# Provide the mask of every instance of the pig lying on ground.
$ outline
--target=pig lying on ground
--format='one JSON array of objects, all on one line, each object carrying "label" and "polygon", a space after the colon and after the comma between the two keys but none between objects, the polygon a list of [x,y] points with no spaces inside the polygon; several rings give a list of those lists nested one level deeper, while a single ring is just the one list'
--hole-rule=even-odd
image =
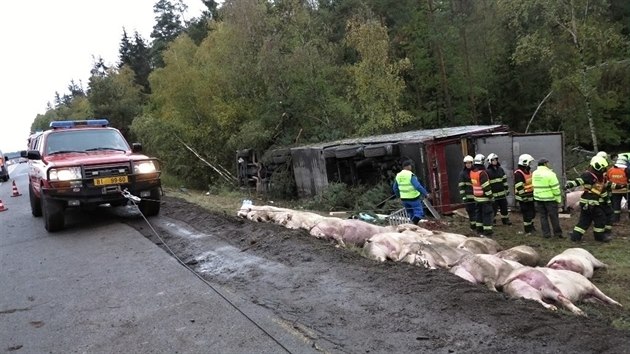
[{"label": "pig lying on ground", "polygon": [[548,268],[569,270],[580,274],[588,278],[593,276],[594,269],[608,267],[604,263],[595,258],[591,253],[584,249],[580,248],[569,248],[552,258],[546,265]]},{"label": "pig lying on ground", "polygon": [[395,227],[397,233],[398,232],[413,232],[420,235],[429,235],[433,234],[433,230],[429,230],[427,229],[414,224],[402,224]]},{"label": "pig lying on ground", "polygon": [[260,206],[258,205],[248,205],[246,206],[242,206],[237,212],[237,216],[251,220],[257,222],[268,222],[273,221],[274,215],[281,212],[287,212],[292,211],[289,209],[281,208],[265,205]]},{"label": "pig lying on ground", "polygon": [[413,232],[424,237],[433,244],[437,243],[441,243],[446,244],[452,247],[456,247],[468,238],[464,235],[459,234],[426,229],[416,225],[410,224],[397,225],[396,230],[399,232]]},{"label": "pig lying on ground", "polygon": [[456,247],[460,244],[464,242],[469,238],[464,235],[458,234],[439,231],[434,231],[429,236],[428,234],[427,239],[434,241],[431,243],[442,243],[451,247]]},{"label": "pig lying on ground", "polygon": [[583,275],[567,270],[560,270],[541,267],[537,267],[537,269],[544,273],[555,286],[569,299],[574,302],[583,301],[599,302],[612,305],[622,306],[620,303],[607,296]]},{"label": "pig lying on ground", "polygon": [[437,243],[429,244],[413,243],[404,246],[401,252],[402,257],[401,261],[423,266],[432,269],[441,268],[448,269],[451,265],[456,263],[463,257],[471,254],[464,250],[449,246],[447,244]]},{"label": "pig lying on ground", "polygon": [[529,246],[523,245],[519,245],[503,251],[496,253],[496,257],[497,256],[505,260],[509,260],[518,262],[526,266],[537,266],[540,260],[540,256],[536,250]]},{"label": "pig lying on ground", "polygon": [[344,246],[348,244],[356,246],[363,246],[366,240],[375,235],[380,233],[391,232],[391,228],[371,224],[357,219],[342,219],[327,217],[317,222],[310,230],[310,234],[316,237],[336,240],[340,245]]},{"label": "pig lying on ground", "polygon": [[468,237],[465,241],[457,245],[457,248],[459,248],[475,254],[495,254],[503,249],[495,240],[489,238],[481,237]]},{"label": "pig lying on ground", "polygon": [[546,308],[554,311],[558,309],[556,306],[545,301],[545,300],[560,304],[567,309],[575,314],[585,316],[584,312],[572,303],[570,299],[542,272],[538,268],[525,267],[514,270],[501,285],[503,292],[513,298],[523,298],[533,300],[539,303]]},{"label": "pig lying on ground", "polygon": [[485,284],[491,291],[497,291],[496,284],[504,284],[505,280],[514,269],[517,263],[510,263],[494,255],[484,254],[472,254],[462,257],[450,270],[450,272],[474,284]]},{"label": "pig lying on ground", "polygon": [[414,233],[407,233],[387,232],[374,235],[367,240],[363,246],[362,255],[367,258],[383,262],[388,259],[394,261],[398,261],[408,253],[405,247],[411,244],[415,244],[425,242],[420,236]]},{"label": "pig lying on ground", "polygon": [[308,230],[312,229],[315,225],[326,218],[326,217],[315,213],[303,211],[292,210],[288,212],[278,213],[274,216],[273,222],[284,226],[291,229],[301,229]]}]

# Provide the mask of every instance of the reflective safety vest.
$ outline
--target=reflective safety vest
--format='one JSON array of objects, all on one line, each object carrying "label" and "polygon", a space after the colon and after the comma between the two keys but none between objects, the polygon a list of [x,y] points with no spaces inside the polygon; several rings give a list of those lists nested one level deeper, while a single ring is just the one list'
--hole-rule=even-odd
[{"label": "reflective safety vest", "polygon": [[536,201],[545,202],[554,201],[560,204],[561,200],[559,182],[555,173],[549,168],[545,166],[540,166],[532,173],[532,179],[534,198]]},{"label": "reflective safety vest", "polygon": [[403,170],[397,174],[395,179],[397,183],[400,194],[400,199],[414,199],[419,197],[421,193],[417,190],[415,188],[411,182],[413,175],[411,171],[407,170]]},{"label": "reflective safety vest", "polygon": [[514,174],[519,173],[523,178],[525,182],[521,182],[523,187],[522,189],[516,188],[518,184],[515,184],[515,198],[518,200],[528,201],[533,200],[533,190],[534,192],[532,173],[525,173],[522,169],[517,169]]},{"label": "reflective safety vest", "polygon": [[[609,181],[616,185],[628,185],[628,179],[626,175],[625,168],[621,168],[616,166],[608,170],[607,174]],[[628,189],[627,188],[615,189],[611,193],[618,194],[623,194],[627,193]]]},{"label": "reflective safety vest", "polygon": [[598,196],[599,196],[605,191],[606,187],[606,181],[604,177],[600,182],[600,180],[596,175],[591,172],[589,172],[592,176],[594,180],[594,183],[589,186],[590,185],[585,185],[585,189],[590,192]]},{"label": "reflective safety vest", "polygon": [[484,197],[485,194],[482,185],[481,181],[481,177],[482,173],[486,173],[487,176],[487,174],[485,170],[476,170],[470,172],[470,177],[473,190],[473,195],[476,197]]}]

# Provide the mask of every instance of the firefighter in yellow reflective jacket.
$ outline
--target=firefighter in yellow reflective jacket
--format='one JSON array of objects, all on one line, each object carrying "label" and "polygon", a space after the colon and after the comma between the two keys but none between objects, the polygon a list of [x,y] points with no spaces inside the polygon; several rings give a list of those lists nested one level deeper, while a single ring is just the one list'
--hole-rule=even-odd
[{"label": "firefighter in yellow reflective jacket", "polygon": [[514,172],[514,180],[515,198],[518,202],[523,219],[524,233],[526,234],[530,234],[535,231],[534,223],[533,221],[536,215],[534,198],[531,165],[534,159],[530,154],[523,154],[519,156],[517,169]]},{"label": "firefighter in yellow reflective jacket", "polygon": [[470,227],[474,232],[476,229],[476,204],[474,198],[472,185],[470,177],[470,174],[473,170],[473,165],[474,159],[471,155],[466,155],[463,160],[464,167],[460,173],[458,186],[461,200],[465,205],[466,210],[469,218]]},{"label": "firefighter in yellow reflective jacket", "polygon": [[416,177],[412,172],[412,160],[407,160],[402,163],[403,169],[396,175],[393,187],[394,194],[400,198],[405,209],[412,223],[417,224],[424,216],[424,209],[421,202],[421,197],[429,197],[429,194]]},{"label": "firefighter in yellow reflective jacket", "polygon": [[[541,225],[541,229],[544,238],[550,238],[552,230],[554,235],[560,238],[564,238],[559,221],[558,208],[561,202],[561,190],[557,176],[553,170],[549,167],[550,163],[548,159],[541,157],[538,161],[538,168],[532,173],[533,195],[536,205],[536,210],[539,215]],[[551,221],[551,229],[549,224]]]},{"label": "firefighter in yellow reflective jacket", "polygon": [[612,240],[612,236],[606,232],[607,215],[605,211],[607,180],[605,175],[608,165],[606,158],[599,156],[595,156],[591,161],[589,168],[577,178],[566,183],[565,189],[570,189],[581,185],[584,189],[580,201],[581,210],[579,220],[571,234],[571,240],[576,242],[581,240],[583,236],[592,223],[593,229],[594,239],[601,242],[608,242]]},{"label": "firefighter in yellow reflective jacket", "polygon": [[470,177],[473,190],[473,194],[476,205],[476,226],[477,230],[481,235],[490,236],[493,234],[493,221],[494,217],[493,202],[494,200],[489,177],[484,165],[485,156],[481,154],[477,154],[474,158],[474,170],[470,173]]}]

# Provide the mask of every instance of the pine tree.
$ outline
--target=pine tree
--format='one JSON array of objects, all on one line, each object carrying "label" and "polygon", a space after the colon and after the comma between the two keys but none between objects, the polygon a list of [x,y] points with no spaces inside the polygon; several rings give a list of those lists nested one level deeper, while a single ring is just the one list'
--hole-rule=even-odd
[{"label": "pine tree", "polygon": [[130,65],[131,67],[132,61],[132,44],[128,36],[125,28],[123,26],[123,34],[120,45],[119,50],[119,60],[118,69],[125,65]]},{"label": "pine tree", "polygon": [[183,27],[181,18],[181,14],[185,9],[185,5],[180,2],[173,4],[168,0],[159,0],[153,7],[156,23],[150,36],[153,40],[152,49],[152,62],[154,67],[163,67],[164,64],[162,56],[162,52],[167,48],[168,44],[172,41],[183,31]]}]

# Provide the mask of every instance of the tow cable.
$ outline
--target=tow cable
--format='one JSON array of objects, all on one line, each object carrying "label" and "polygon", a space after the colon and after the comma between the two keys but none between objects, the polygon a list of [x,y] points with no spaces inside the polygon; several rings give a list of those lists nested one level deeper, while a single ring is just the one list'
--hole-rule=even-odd
[{"label": "tow cable", "polygon": [[130,193],[126,187],[121,193],[126,198],[130,201],[145,221],[155,236],[159,239],[162,244],[177,261],[200,280],[229,304],[238,312],[258,328],[288,353],[292,352],[282,344],[272,335],[262,327],[254,320],[246,314],[216,288],[181,260],[165,242],[164,240],[157,232],[142,212],[137,204],[144,199]]}]

